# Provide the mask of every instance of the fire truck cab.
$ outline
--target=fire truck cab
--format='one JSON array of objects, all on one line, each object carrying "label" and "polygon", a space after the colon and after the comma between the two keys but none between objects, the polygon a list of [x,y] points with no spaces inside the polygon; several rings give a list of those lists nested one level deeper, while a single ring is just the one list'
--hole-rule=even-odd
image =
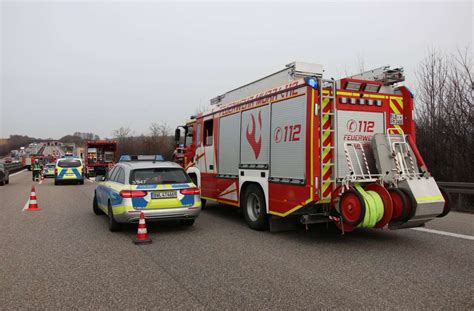
[{"label": "fire truck cab", "polygon": [[447,205],[443,196],[429,172],[415,144],[415,127],[413,119],[413,97],[409,89],[400,84],[404,79],[403,69],[383,67],[339,80],[324,79],[322,65],[293,62],[280,71],[211,99],[210,110],[194,117],[184,126],[178,128],[175,137],[178,143],[184,131],[185,138],[175,151],[176,159],[201,188],[202,199],[241,207],[246,221],[251,228],[261,230],[268,228],[276,230],[284,222],[306,224],[333,221],[344,233],[357,228],[377,228],[388,227],[392,229],[421,226],[435,217],[446,214]]}]

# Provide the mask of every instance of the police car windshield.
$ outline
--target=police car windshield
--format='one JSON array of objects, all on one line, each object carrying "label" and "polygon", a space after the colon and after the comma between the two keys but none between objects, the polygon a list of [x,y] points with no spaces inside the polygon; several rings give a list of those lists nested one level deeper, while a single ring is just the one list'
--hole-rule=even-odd
[{"label": "police car windshield", "polygon": [[148,169],[138,169],[131,172],[130,177],[130,184],[134,185],[151,184],[168,184],[183,183],[187,183],[191,182],[190,178],[182,169],[178,168],[152,168]]},{"label": "police car windshield", "polygon": [[79,160],[61,160],[58,162],[58,166],[64,168],[76,167],[80,167],[81,165],[81,161]]}]

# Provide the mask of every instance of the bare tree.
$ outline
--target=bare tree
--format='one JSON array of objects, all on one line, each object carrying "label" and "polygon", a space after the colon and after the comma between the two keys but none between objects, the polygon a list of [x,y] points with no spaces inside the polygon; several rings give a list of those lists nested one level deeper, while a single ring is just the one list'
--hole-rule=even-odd
[{"label": "bare tree", "polygon": [[417,72],[418,86],[415,107],[415,118],[417,125],[417,134],[418,144],[427,163],[436,178],[448,181],[474,181],[472,173],[474,166],[472,159],[474,152],[473,140],[474,134],[474,125],[472,94],[473,83],[471,54],[468,48],[454,55],[450,55],[434,50],[430,51],[427,57],[421,63]]},{"label": "bare tree", "polygon": [[130,136],[131,134],[131,129],[128,127],[123,127],[123,126],[113,131],[113,136],[119,140],[124,139]]}]

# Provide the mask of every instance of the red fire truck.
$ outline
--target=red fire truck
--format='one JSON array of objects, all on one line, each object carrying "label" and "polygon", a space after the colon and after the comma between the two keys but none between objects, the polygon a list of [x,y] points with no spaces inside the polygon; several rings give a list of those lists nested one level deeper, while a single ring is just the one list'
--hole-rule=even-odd
[{"label": "red fire truck", "polygon": [[100,175],[104,175],[109,167],[114,165],[117,159],[117,142],[110,140],[97,140],[93,141],[87,141],[86,145],[86,149],[84,153],[84,160],[86,171],[86,175],[87,177]]},{"label": "red fire truck", "polygon": [[383,67],[339,80],[324,79],[322,65],[294,62],[277,72],[212,99],[210,110],[192,118],[183,126],[179,126],[174,137],[182,143],[181,136],[184,128],[185,142],[177,148],[178,159],[201,189],[202,199],[241,207],[246,221],[251,228],[278,230],[290,224],[300,223],[307,224],[333,221],[344,233],[359,227],[396,229],[419,226],[436,217],[446,215],[448,208],[444,197],[428,170],[415,144],[415,127],[413,119],[413,97],[409,89],[400,84],[404,79],[403,68],[392,69]]}]

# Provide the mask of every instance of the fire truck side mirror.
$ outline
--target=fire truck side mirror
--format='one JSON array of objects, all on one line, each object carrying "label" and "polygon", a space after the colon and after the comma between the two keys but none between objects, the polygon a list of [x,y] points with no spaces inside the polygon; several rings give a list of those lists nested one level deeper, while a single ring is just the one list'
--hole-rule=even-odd
[{"label": "fire truck side mirror", "polygon": [[178,128],[176,128],[175,133],[175,141],[178,142],[179,142],[180,138],[180,129]]}]

